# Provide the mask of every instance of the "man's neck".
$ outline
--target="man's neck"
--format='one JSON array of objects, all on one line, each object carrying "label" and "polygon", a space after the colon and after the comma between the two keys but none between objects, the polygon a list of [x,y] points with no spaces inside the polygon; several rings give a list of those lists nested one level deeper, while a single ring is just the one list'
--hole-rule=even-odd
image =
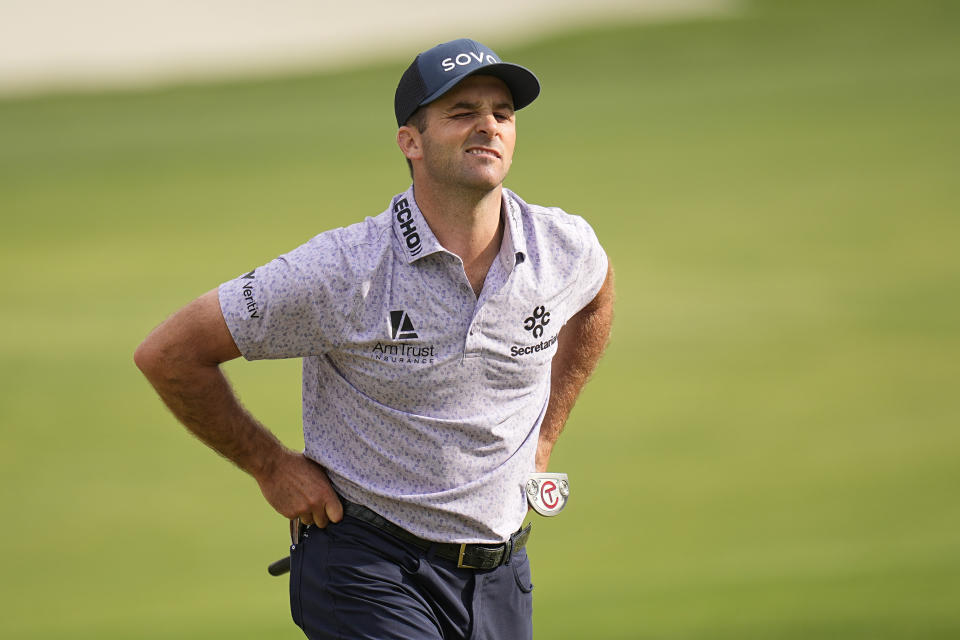
[{"label": "man's neck", "polygon": [[443,247],[461,258],[467,276],[478,295],[490,266],[499,252],[503,234],[503,222],[501,216],[502,190],[501,185],[488,192],[453,192],[427,188],[419,188],[414,184],[414,194],[417,205],[437,239]]}]

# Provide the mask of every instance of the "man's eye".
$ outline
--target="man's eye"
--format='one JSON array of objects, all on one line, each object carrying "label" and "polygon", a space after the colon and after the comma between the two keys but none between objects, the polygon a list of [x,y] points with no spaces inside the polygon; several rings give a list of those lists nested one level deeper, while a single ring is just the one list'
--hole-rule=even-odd
[{"label": "man's eye", "polygon": [[471,112],[460,112],[462,113],[457,113],[453,115],[453,118],[457,118],[460,119],[472,116],[474,114]]},{"label": "man's eye", "polygon": [[512,116],[511,114],[503,113],[496,113],[495,116],[498,121],[503,122],[508,121],[510,120]]}]

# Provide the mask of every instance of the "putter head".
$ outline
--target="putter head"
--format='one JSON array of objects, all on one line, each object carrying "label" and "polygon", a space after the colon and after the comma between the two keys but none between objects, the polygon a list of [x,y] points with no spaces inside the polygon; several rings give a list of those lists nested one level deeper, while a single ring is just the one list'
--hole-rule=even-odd
[{"label": "putter head", "polygon": [[545,516],[555,516],[565,507],[570,493],[568,477],[566,473],[531,473],[526,484],[526,493],[529,505],[539,514]]}]

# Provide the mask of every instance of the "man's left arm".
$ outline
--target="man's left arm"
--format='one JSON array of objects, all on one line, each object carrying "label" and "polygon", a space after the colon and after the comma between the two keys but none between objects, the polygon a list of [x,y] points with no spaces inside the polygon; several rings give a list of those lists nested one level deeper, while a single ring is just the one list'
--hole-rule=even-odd
[{"label": "man's left arm", "polygon": [[592,301],[573,316],[561,330],[558,337],[558,346],[552,362],[551,389],[548,407],[541,426],[536,457],[536,472],[546,472],[553,447],[563,428],[581,390],[595,368],[606,347],[610,333],[613,315],[614,289],[612,266],[608,266],[606,278],[601,288]]}]

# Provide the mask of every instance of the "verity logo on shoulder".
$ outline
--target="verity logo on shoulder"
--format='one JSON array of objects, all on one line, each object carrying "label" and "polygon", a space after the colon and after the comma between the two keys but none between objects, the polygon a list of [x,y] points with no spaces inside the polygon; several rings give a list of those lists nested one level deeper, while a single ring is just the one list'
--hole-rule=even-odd
[{"label": "verity logo on shoulder", "polygon": [[[258,315],[258,306],[254,297],[253,284],[252,282],[245,282],[242,287],[243,304],[244,304],[251,319],[260,319],[261,315]],[[241,277],[245,280],[251,281],[255,279],[255,270],[252,271]]]},{"label": "verity logo on shoulder", "polygon": [[409,315],[403,310],[390,311],[390,335],[393,340],[410,340],[417,339],[418,335],[415,330]]},{"label": "verity logo on shoulder", "polygon": [[458,66],[468,66],[475,62],[480,63],[495,64],[501,62],[491,55],[486,53],[476,53],[471,51],[469,52],[462,52],[452,57],[445,58],[441,62],[444,72],[453,71]]}]

